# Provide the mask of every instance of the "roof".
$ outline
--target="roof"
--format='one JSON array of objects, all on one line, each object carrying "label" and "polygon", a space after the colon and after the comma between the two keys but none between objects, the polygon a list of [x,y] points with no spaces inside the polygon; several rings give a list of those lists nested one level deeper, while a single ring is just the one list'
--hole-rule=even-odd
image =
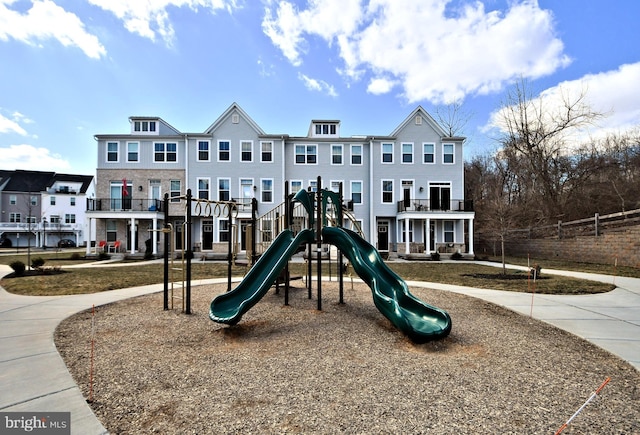
[{"label": "roof", "polygon": [[92,182],[94,176],[86,175],[64,174],[56,174],[55,172],[22,170],[16,170],[14,171],[0,171],[0,186],[4,185],[3,191],[16,192],[33,192],[33,193],[46,191],[50,187],[57,181],[82,182],[81,192],[84,193]]}]

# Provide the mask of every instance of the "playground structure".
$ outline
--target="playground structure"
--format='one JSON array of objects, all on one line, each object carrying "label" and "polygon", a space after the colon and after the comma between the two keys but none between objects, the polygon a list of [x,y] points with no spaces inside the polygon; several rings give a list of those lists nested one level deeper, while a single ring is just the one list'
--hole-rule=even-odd
[{"label": "playground structure", "polygon": [[[306,246],[308,263],[307,277],[308,297],[312,299],[312,263],[315,243],[317,302],[318,311],[322,309],[322,278],[323,244],[335,245],[339,251],[339,265],[340,303],[343,303],[343,278],[342,255],[346,256],[353,269],[370,288],[375,306],[393,325],[417,343],[445,337],[450,333],[452,323],[449,315],[446,311],[428,304],[411,294],[406,283],[385,264],[379,252],[358,233],[359,228],[354,224],[356,231],[343,227],[346,209],[343,205],[341,186],[339,192],[322,189],[322,179],[318,177],[317,190],[313,192],[302,190],[293,195],[289,195],[286,184],[284,209],[279,222],[280,231],[260,256],[256,252],[256,230],[258,221],[254,207],[252,213],[251,258],[252,266],[238,286],[232,289],[230,284],[232,259],[231,238],[229,248],[229,286],[227,292],[214,298],[210,304],[209,317],[215,322],[234,325],[265,295],[280,276],[284,276],[285,292],[285,305],[288,305],[289,281],[288,263],[291,257]],[[185,313],[190,314],[190,282],[191,258],[190,247],[191,197],[187,192],[187,213],[185,225],[186,250],[182,255],[186,260],[184,279]],[[168,275],[168,238],[165,234],[165,309],[168,309],[169,280]],[[233,205],[209,206],[209,210],[226,210],[231,231]]]}]

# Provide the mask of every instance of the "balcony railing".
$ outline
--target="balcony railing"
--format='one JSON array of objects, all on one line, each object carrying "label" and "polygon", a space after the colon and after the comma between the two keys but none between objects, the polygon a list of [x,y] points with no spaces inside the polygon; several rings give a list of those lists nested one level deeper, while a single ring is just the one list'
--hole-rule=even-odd
[{"label": "balcony railing", "polygon": [[421,199],[411,199],[409,200],[402,200],[397,203],[397,212],[440,212],[444,211],[461,212],[473,212],[473,200],[456,200],[458,199],[442,201]]},{"label": "balcony railing", "polygon": [[87,211],[133,211],[138,212],[142,211],[159,212],[163,212],[163,200],[151,199],[107,198],[98,198],[96,199],[87,199]]}]

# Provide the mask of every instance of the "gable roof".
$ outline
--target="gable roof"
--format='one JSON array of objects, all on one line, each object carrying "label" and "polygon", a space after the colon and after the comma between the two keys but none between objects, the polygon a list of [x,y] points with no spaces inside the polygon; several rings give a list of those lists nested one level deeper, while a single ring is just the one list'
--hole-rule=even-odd
[{"label": "gable roof", "polygon": [[422,106],[418,106],[397,128],[388,136],[396,137],[400,131],[406,127],[409,123],[413,122],[418,115],[422,116],[423,120],[429,125],[437,132],[440,137],[446,137],[447,135],[446,131],[439,125],[431,115],[422,108]]},{"label": "gable roof", "polygon": [[249,125],[254,129],[258,135],[265,135],[265,133],[259,125],[250,117],[247,114],[238,104],[233,102],[229,108],[225,110],[219,118],[215,121],[205,130],[205,134],[211,134],[224,122],[231,116],[233,112],[238,112],[239,115],[246,120]]}]

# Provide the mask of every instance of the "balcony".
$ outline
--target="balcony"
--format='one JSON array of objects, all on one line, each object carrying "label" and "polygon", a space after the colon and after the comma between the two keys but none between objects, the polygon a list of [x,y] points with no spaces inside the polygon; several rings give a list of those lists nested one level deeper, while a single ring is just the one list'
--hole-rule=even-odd
[{"label": "balcony", "polygon": [[398,213],[407,212],[473,212],[473,200],[460,200],[456,199],[452,200],[442,200],[410,199],[397,202],[397,209]]},{"label": "balcony", "polygon": [[108,198],[98,198],[96,199],[87,199],[87,211],[109,211],[120,212],[124,211],[139,212],[147,211],[150,212],[163,212],[163,200],[150,199]]}]

